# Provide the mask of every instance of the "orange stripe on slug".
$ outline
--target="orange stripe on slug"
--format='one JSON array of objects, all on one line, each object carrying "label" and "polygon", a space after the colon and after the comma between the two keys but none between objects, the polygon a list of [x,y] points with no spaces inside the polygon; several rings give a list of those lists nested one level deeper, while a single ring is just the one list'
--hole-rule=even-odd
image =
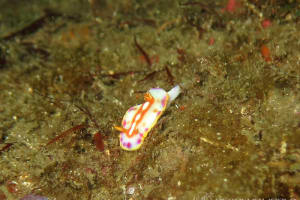
[{"label": "orange stripe on slug", "polygon": [[[131,137],[137,134],[138,132],[136,128],[141,121],[142,121],[144,116],[148,111],[154,102],[154,98],[148,93],[147,92],[144,96],[144,98],[146,102],[140,107],[138,111],[133,118],[132,123],[130,127],[125,133],[128,136],[126,137]],[[134,123],[135,125],[133,132],[131,134],[130,131],[131,130]],[[138,115],[140,117],[137,119]],[[146,105],[146,108],[143,107]]]},{"label": "orange stripe on slug", "polygon": [[[156,100],[150,95],[152,94],[146,93],[144,96],[144,98],[146,102],[140,106],[139,110],[136,112],[131,123],[130,128],[126,129],[122,127],[115,126],[114,128],[119,131],[125,133],[128,138],[132,137],[138,133],[138,131],[136,127],[138,127],[139,123],[142,121],[144,116],[148,111],[154,102]],[[132,129],[134,130],[131,130]]]},{"label": "orange stripe on slug", "polygon": [[127,132],[125,131],[127,130],[122,127],[114,126],[115,129],[121,132]]}]

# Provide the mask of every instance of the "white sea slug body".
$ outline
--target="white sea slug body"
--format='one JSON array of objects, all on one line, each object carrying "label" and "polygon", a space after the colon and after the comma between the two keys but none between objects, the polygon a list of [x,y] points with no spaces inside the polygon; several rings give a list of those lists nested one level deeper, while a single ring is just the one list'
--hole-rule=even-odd
[{"label": "white sea slug body", "polygon": [[148,133],[153,127],[157,122],[160,117],[165,110],[176,97],[180,94],[181,90],[179,84],[167,92],[163,89],[159,88],[152,88],[145,94],[144,98],[146,102],[142,104],[134,106],[128,109],[123,118],[122,123],[122,127],[114,127],[120,131],[120,145],[122,149],[126,150],[131,151],[139,149]]}]

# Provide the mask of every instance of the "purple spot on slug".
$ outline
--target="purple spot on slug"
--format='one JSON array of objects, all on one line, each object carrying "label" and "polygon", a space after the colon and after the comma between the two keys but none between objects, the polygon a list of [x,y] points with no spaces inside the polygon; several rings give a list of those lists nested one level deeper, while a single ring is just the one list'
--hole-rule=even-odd
[{"label": "purple spot on slug", "polygon": [[137,144],[140,144],[141,143],[141,139],[138,139],[137,142]]},{"label": "purple spot on slug", "polygon": [[143,134],[141,133],[138,135],[141,137],[143,137]]},{"label": "purple spot on slug", "polygon": [[147,128],[145,128],[145,132],[146,132],[150,129]]},{"label": "purple spot on slug", "polygon": [[135,110],[135,109],[136,108],[133,107],[129,108],[128,112]]},{"label": "purple spot on slug", "polygon": [[123,142],[123,136],[121,136],[120,139],[121,142]]},{"label": "purple spot on slug", "polygon": [[165,107],[167,98],[166,97],[165,95],[161,101],[162,106]]},{"label": "purple spot on slug", "polygon": [[126,120],[124,120],[122,126],[125,127],[126,125]]},{"label": "purple spot on slug", "polygon": [[131,143],[129,141],[127,144],[127,148],[131,148]]},{"label": "purple spot on slug", "polygon": [[162,113],[161,112],[162,111],[157,112],[157,116],[158,116]]}]

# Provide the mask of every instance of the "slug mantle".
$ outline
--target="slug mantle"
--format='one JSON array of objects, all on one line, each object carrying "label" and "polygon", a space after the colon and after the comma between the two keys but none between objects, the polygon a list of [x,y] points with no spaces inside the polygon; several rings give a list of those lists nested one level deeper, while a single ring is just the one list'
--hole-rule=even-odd
[{"label": "slug mantle", "polygon": [[167,92],[163,89],[159,88],[153,88],[148,91],[144,96],[145,103],[138,105],[132,107],[128,109],[123,118],[122,123],[122,127],[115,126],[115,129],[121,132],[120,135],[120,145],[122,149],[129,151],[133,151],[139,149],[143,143],[144,139],[157,122],[158,120],[165,110],[178,95],[180,94],[181,90],[179,84]]}]

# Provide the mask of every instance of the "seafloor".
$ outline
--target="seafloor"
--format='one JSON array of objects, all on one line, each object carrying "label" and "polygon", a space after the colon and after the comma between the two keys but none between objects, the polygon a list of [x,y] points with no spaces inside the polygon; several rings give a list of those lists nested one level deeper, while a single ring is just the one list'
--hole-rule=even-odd
[{"label": "seafloor", "polygon": [[[300,0],[220,0],[216,1],[186,0],[121,0],[117,1],[101,0],[0,0],[0,200],[20,199],[27,195],[37,195],[59,200],[137,200],[141,199],[156,200],[245,199],[249,198],[300,199],[300,16]],[[184,91],[166,111],[148,136],[139,150],[131,152],[122,150],[119,145],[118,132],[113,127],[121,124],[122,117],[129,107],[143,102],[143,95],[149,88],[160,87],[168,90],[178,83]],[[37,196],[26,196],[27,199],[42,199]]]}]

